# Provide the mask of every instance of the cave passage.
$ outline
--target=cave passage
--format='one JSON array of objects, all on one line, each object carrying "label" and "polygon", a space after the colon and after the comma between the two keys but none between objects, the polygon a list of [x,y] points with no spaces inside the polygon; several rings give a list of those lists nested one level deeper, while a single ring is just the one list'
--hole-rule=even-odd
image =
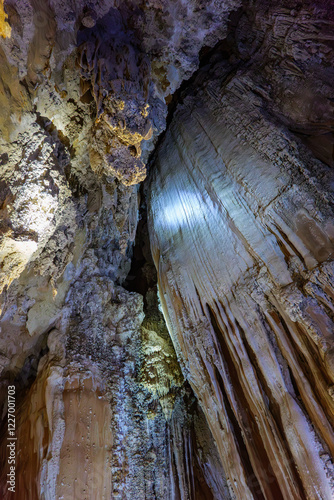
[{"label": "cave passage", "polygon": [[278,5],[266,0],[210,0],[84,1],[0,0],[0,499],[9,500],[329,500],[334,497],[334,301],[333,278],[334,235],[333,198],[334,135],[333,42],[334,14],[331,0],[281,1]]}]

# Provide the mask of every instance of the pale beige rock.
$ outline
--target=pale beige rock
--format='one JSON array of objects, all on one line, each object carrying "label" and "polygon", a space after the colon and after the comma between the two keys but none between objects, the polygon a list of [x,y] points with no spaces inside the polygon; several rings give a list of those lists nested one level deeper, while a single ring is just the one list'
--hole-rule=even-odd
[{"label": "pale beige rock", "polygon": [[[200,402],[219,450],[231,493],[239,498],[331,499],[333,494],[333,404],[331,400],[333,336],[333,247],[332,173],[277,121],[264,111],[271,106],[270,97],[255,92],[261,78],[252,68],[236,71],[224,61],[216,64],[209,78],[202,74],[198,78],[204,88],[197,93],[196,80],[175,115],[155,158],[149,188],[149,224],[152,252],[159,276],[159,291],[164,313],[182,369]],[[299,111],[306,123],[311,118]],[[262,75],[263,87],[267,79]]]},{"label": "pale beige rock", "polygon": [[[115,500],[223,500],[231,498],[327,498],[332,488],[333,353],[331,316],[333,311],[332,260],[334,233],[330,199],[332,177],[324,164],[333,165],[331,12],[326,12],[326,1],[290,7],[288,3],[249,2],[241,10],[239,1],[164,0],[134,1],[5,0],[0,2],[0,250],[1,266],[0,397],[2,424],[6,424],[7,383],[17,385],[18,500],[109,498]],[[144,297],[126,290],[137,226],[140,198],[137,183],[144,179],[148,157],[165,125],[167,105],[176,89],[197,70],[200,57],[219,41],[210,63],[199,73],[188,99],[166,137],[167,149],[152,197],[158,203],[162,189],[163,205],[151,224],[155,260],[159,264],[161,299],[184,374],[183,379],[172,344],[160,316],[148,308],[148,295],[156,296],[154,283]],[[1,432],[0,461],[0,497],[14,498],[6,488],[5,434]],[[185,378],[190,381],[202,404],[202,412]]]}]

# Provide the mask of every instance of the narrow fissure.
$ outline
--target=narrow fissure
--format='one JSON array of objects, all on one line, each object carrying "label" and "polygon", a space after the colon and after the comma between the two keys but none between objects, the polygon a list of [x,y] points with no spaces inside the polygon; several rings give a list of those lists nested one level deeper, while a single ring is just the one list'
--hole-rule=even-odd
[{"label": "narrow fissure", "polygon": [[[287,444],[286,437],[282,425],[279,406],[273,398],[264,376],[259,366],[254,352],[248,342],[244,331],[237,320],[235,320],[249,358],[254,368],[262,392],[265,398],[268,402],[268,408],[273,417],[273,421],[276,425],[280,438],[281,443],[287,455],[288,463],[293,463],[293,459],[290,448]],[[299,477],[293,467],[291,467],[291,471],[294,475],[294,479],[299,488],[299,494],[301,499],[305,498],[301,482]],[[273,471],[271,471],[272,475]]]},{"label": "narrow fissure", "polygon": [[[222,356],[226,365],[226,370],[234,384],[235,397],[238,403],[238,411],[243,423],[243,429],[249,429],[245,432],[251,433],[254,444],[254,449],[257,455],[262,452],[263,444],[258,438],[258,430],[253,421],[249,419],[248,415],[252,415],[243,394],[238,375],[235,368],[222,332],[221,331],[216,319],[215,314],[211,307],[207,303],[207,307],[214,332],[221,347]],[[242,431],[232,408],[220,373],[217,367],[215,367],[215,374],[223,397],[225,408],[235,436],[239,451],[246,474],[246,480],[250,482],[248,485],[255,498],[259,499],[264,499],[263,493],[254,470],[243,438]],[[264,460],[262,464],[265,469],[268,467],[268,461]],[[277,493],[277,499],[282,498],[279,487]]]}]

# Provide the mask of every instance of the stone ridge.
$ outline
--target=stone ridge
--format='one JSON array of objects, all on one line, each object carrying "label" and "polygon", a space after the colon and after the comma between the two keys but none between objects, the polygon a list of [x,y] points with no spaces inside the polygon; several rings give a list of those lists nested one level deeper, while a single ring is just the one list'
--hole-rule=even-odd
[{"label": "stone ridge", "polygon": [[[157,269],[160,301],[184,376],[190,383],[205,415],[216,443],[231,495],[235,498],[298,499],[332,499],[334,485],[333,396],[333,270],[334,242],[332,150],[333,88],[330,82],[334,58],[332,43],[333,22],[319,6],[289,9],[285,6],[267,6],[242,13],[236,26],[236,34],[229,47],[221,46],[184,92],[169,127],[154,156],[148,187],[148,222],[152,254]],[[305,43],[306,32],[315,42]]]},{"label": "stone ridge", "polygon": [[[168,96],[198,68],[200,49],[225,36],[228,13],[241,2],[162,1],[150,0],[146,2],[109,0],[90,2],[83,0],[0,0],[0,160],[0,260],[1,325],[0,342],[0,404],[5,426],[7,385],[12,381],[17,387],[17,418],[18,454],[16,499],[59,498],[94,499],[158,499],[191,498],[197,490],[203,498],[211,498],[213,491],[226,493],[226,481],[209,429],[188,385],[184,383],[170,339],[165,331],[161,337],[161,321],[147,314],[144,325],[143,296],[124,288],[130,267],[138,219],[138,183],[145,178],[147,160],[161,131],[165,128]],[[1,441],[0,454],[1,467],[0,498],[10,498],[6,483],[6,450]]]},{"label": "stone ridge", "polygon": [[[273,3],[265,0],[148,0],[142,3],[135,0],[0,0],[0,329],[0,497],[21,499],[190,500],[331,498],[333,487],[333,304],[332,277],[333,237],[333,17],[330,0]],[[16,385],[18,445],[15,498],[7,489],[6,437],[7,385]],[[138,225],[146,195],[149,202],[149,231],[158,277],[153,268],[147,242],[137,282],[145,275],[150,285],[131,289],[129,283],[142,225]],[[152,175],[143,192],[139,187],[159,136],[161,141],[151,165]],[[169,101],[175,112],[163,139]],[[161,303],[157,299],[157,277]]]}]

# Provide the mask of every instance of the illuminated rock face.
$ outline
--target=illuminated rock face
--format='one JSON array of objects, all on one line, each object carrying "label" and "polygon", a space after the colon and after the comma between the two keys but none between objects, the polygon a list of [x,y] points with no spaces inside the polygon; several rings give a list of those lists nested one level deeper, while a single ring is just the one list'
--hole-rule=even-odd
[{"label": "illuminated rock face", "polygon": [[[237,1],[217,8],[214,1],[205,5],[194,1],[185,8],[182,2],[146,2],[144,11],[139,9],[130,1],[119,8],[118,1],[106,0],[93,4],[78,0],[71,2],[8,0],[0,3],[0,29],[2,34],[0,52],[0,157],[1,173],[0,196],[1,225],[0,230],[0,292],[8,287],[1,301],[4,329],[0,339],[1,367],[5,370],[19,370],[42,334],[59,318],[72,278],[71,261],[75,267],[93,240],[99,264],[113,281],[124,281],[129,269],[130,251],[135,235],[137,220],[137,184],[145,178],[145,164],[159,133],[165,128],[166,99],[185,78],[189,77],[198,66],[200,49],[205,44],[213,44],[226,34],[228,14]],[[43,318],[39,327],[34,320],[39,317]],[[159,30],[159,38],[151,36]]]},{"label": "illuminated rock face", "polygon": [[[168,96],[197,69],[202,45],[213,45],[226,34],[229,11],[240,3],[234,0],[217,6],[217,2],[149,1],[138,7],[138,2],[98,1],[0,0],[0,264],[1,321],[0,340],[0,498],[21,500],[88,499],[208,499],[228,496],[225,477],[210,430],[188,384],[183,379],[172,344],[157,303],[155,283],[150,291],[151,312],[144,311],[142,295],[125,290],[138,219],[138,183],[144,179],[146,161],[165,123]],[[16,385],[17,462],[15,495],[7,490],[7,426],[6,403],[8,383]]]},{"label": "illuminated rock face", "polygon": [[[295,79],[285,60],[283,50],[281,67],[276,70],[291,80],[289,100],[274,101],[287,80],[269,75],[270,56],[263,60],[259,74],[259,56],[246,57],[248,64],[242,67],[242,54],[237,64],[218,57],[200,73],[175,113],[170,126],[155,156],[149,188],[149,226],[152,254],[158,271],[160,300],[182,369],[202,407],[217,445],[231,492],[238,498],[294,499],[307,498],[331,499],[333,494],[334,413],[333,388],[334,235],[333,216],[333,173],[328,166],[315,158],[312,145],[308,148],[286,128],[286,122],[292,129],[316,127],[311,101],[305,96],[303,109],[292,108],[299,85],[319,90],[317,100],[329,104],[333,92],[325,83],[321,88],[316,79],[326,74],[319,68],[308,81],[299,75]],[[282,35],[287,19],[277,14],[276,32]],[[315,70],[315,58],[303,66],[306,76]],[[296,27],[294,34],[295,43],[302,36]],[[298,65],[305,56],[297,56],[293,64]],[[272,111],[279,108],[282,120]],[[278,36],[277,46],[284,45]]]},{"label": "illuminated rock face", "polygon": [[[0,498],[23,500],[101,500],[215,500],[255,498],[330,498],[332,487],[332,418],[333,376],[331,259],[333,250],[331,199],[332,178],[326,166],[333,166],[332,23],[326,0],[318,6],[254,3],[240,9],[241,1],[163,0],[134,1],[0,0],[0,303]],[[156,272],[144,237],[145,255],[139,266],[148,283],[132,286],[132,255],[138,246],[140,196],[138,183],[145,178],[148,158],[166,125],[167,105],[176,89],[197,70],[201,54],[202,67],[175,115],[152,167],[152,180],[145,187],[149,200],[149,232],[160,285],[161,304],[157,300]],[[17,461],[15,495],[7,491],[7,384],[16,386]],[[207,51],[221,40],[211,57]],[[161,305],[168,323],[169,332],[162,318]]]}]

